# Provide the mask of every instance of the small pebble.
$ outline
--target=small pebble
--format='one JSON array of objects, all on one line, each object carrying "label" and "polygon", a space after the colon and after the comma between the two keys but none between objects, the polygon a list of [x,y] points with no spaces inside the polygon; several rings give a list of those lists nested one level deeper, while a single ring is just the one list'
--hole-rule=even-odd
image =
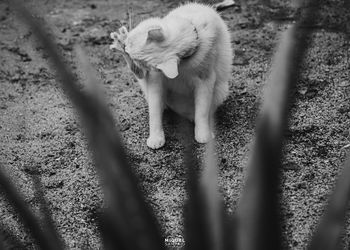
[{"label": "small pebble", "polygon": [[339,83],[339,86],[342,87],[346,87],[350,86],[350,82],[348,81],[343,81]]}]

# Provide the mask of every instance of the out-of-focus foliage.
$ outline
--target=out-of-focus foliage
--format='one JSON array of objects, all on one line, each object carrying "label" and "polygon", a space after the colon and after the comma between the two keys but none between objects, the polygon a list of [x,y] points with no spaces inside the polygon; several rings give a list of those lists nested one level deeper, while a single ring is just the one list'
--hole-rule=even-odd
[{"label": "out-of-focus foliage", "polygon": [[[217,189],[217,169],[214,140],[206,146],[206,154],[203,173],[199,172],[199,163],[193,141],[189,141],[191,130],[188,123],[184,123],[183,129],[185,149],[185,165],[188,171],[188,179],[187,184],[188,198],[185,208],[185,229],[186,249],[240,249],[245,250],[282,249],[281,226],[284,217],[280,214],[278,190],[282,153],[283,131],[286,129],[290,105],[294,98],[289,94],[298,78],[300,67],[310,39],[310,30],[304,29],[303,25],[312,23],[312,17],[317,11],[315,3],[302,12],[300,22],[286,30],[274,59],[273,68],[268,82],[261,113],[257,128],[255,144],[249,165],[249,171],[244,191],[235,218],[230,218],[223,208],[221,198]],[[101,97],[98,81],[94,76],[93,71],[87,63],[88,59],[82,50],[78,50],[79,59],[87,77],[88,87],[86,92],[81,92],[74,74],[65,63],[53,42],[33,14],[16,0],[9,3],[30,28],[44,48],[49,57],[64,90],[76,108],[87,132],[87,136],[94,155],[94,159],[105,191],[107,208],[100,219],[101,233],[105,249],[116,249],[145,250],[166,249],[155,217],[138,188],[138,182],[127,161],[126,152],[116,131],[112,117]],[[15,209],[41,249],[64,249],[64,245],[56,230],[46,203],[39,179],[34,180],[37,195],[41,197],[41,210],[44,220],[40,220],[30,209],[4,173],[0,172],[0,187],[9,202]],[[350,191],[350,165],[348,160],[345,164],[344,175],[340,178],[327,210],[310,245],[310,249],[334,249],[341,234]],[[13,245],[22,246],[10,230],[2,229],[0,244],[11,240]],[[262,3],[269,5],[269,0]]]}]

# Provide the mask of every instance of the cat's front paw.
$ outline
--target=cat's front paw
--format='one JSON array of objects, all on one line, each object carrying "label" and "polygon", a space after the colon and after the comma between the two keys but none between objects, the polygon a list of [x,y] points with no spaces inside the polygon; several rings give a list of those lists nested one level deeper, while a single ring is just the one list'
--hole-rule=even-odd
[{"label": "cat's front paw", "polygon": [[199,143],[206,143],[215,138],[214,134],[208,129],[202,128],[195,128],[195,140]]},{"label": "cat's front paw", "polygon": [[120,52],[124,53],[125,51],[125,45],[122,43],[117,39],[116,38],[116,32],[112,32],[110,35],[113,40],[114,40],[112,44],[111,44],[109,48],[112,50],[114,49]]},{"label": "cat's front paw", "polygon": [[118,40],[120,40],[124,45],[125,43],[125,41],[128,35],[128,31],[126,27],[125,26],[121,26],[123,27],[119,28],[118,33]]},{"label": "cat's front paw", "polygon": [[149,148],[156,149],[161,148],[165,143],[165,138],[164,133],[165,132],[154,135],[150,135],[148,139],[147,140],[147,145]]},{"label": "cat's front paw", "polygon": [[110,49],[115,49],[121,52],[124,52],[125,50],[125,41],[127,37],[128,33],[127,28],[124,26],[123,26],[116,32],[112,32],[110,35],[110,37],[114,40],[112,44],[111,46],[110,44]]}]

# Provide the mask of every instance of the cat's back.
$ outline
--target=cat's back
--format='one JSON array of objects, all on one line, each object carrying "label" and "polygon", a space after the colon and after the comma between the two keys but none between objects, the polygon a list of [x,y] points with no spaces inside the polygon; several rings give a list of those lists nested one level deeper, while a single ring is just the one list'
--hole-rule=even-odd
[{"label": "cat's back", "polygon": [[181,5],[170,12],[167,16],[177,16],[190,19],[198,19],[200,16],[204,19],[209,19],[213,17],[218,16],[218,14],[213,8],[208,5],[197,3],[186,3],[188,4]]},{"label": "cat's back", "polygon": [[207,26],[205,25],[210,24],[217,27],[220,26],[224,25],[224,23],[220,16],[211,6],[203,4],[197,3],[186,3],[188,4],[181,5],[170,12],[167,16],[168,17],[175,17],[183,18],[189,20],[199,28],[202,26]]},{"label": "cat's back", "polygon": [[188,4],[181,5],[170,12],[165,18],[174,19],[178,21],[182,19],[190,21],[196,28],[199,34],[202,39],[202,42],[206,41],[205,43],[212,41],[216,41],[216,37],[222,37],[223,42],[220,46],[230,47],[230,37],[226,23],[224,21],[219,14],[215,9],[208,5],[197,3],[186,3]]}]

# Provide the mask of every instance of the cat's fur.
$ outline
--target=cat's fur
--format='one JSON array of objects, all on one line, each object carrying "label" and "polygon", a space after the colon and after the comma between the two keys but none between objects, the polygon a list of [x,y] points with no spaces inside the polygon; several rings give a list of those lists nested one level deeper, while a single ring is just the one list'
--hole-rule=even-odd
[{"label": "cat's fur", "polygon": [[229,32],[226,25],[217,12],[211,7],[196,3],[189,3],[176,8],[163,18],[151,18],[142,22],[127,34],[126,28],[122,28],[119,32],[111,35],[116,41],[111,47],[122,51],[130,67],[135,74],[148,102],[149,110],[149,121],[150,133],[146,144],[153,149],[162,147],[165,142],[162,120],[163,109],[166,105],[181,115],[195,121],[195,138],[197,142],[202,143],[208,142],[213,136],[211,121],[215,109],[224,101],[228,94],[228,81],[231,75],[232,52]]}]

